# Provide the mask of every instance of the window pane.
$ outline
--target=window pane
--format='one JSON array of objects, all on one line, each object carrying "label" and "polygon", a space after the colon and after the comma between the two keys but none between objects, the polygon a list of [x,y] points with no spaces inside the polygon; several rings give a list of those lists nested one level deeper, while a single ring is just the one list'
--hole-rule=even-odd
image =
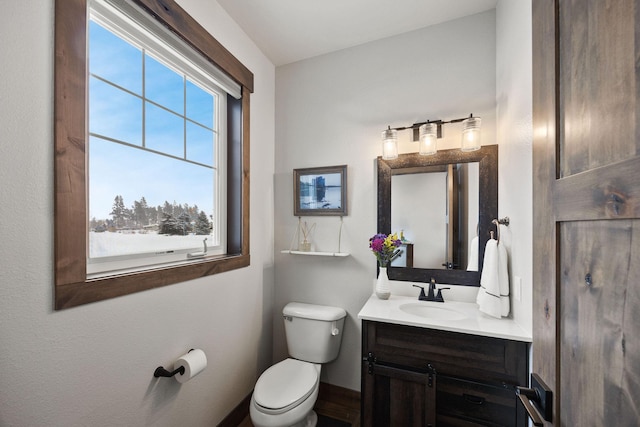
[{"label": "window pane", "polygon": [[211,129],[215,128],[213,119],[214,111],[214,96],[193,83],[187,80],[186,87],[186,114],[188,118],[201,124]]},{"label": "window pane", "polygon": [[141,99],[133,95],[104,82],[92,76],[90,80],[89,95],[90,99],[89,104],[89,132],[98,134],[121,141],[137,145],[142,145],[142,103]]},{"label": "window pane", "polygon": [[148,55],[145,55],[145,96],[146,98],[182,115],[184,114],[184,78],[172,70]]},{"label": "window pane", "polygon": [[187,159],[214,167],[214,132],[187,121]]},{"label": "window pane", "polygon": [[149,149],[184,158],[184,119],[176,115],[147,102],[145,114],[145,146]]},{"label": "window pane", "polygon": [[[198,215],[203,211],[209,222],[214,215],[213,188],[214,178],[212,169],[93,137],[90,140],[89,191],[91,195],[89,203],[90,233],[90,258],[94,258],[185,249],[202,249],[202,227],[198,228]],[[171,215],[176,224],[185,227],[185,235],[168,235],[160,230],[165,213]]]},{"label": "window pane", "polygon": [[114,83],[139,95],[142,95],[142,54],[141,50],[133,46],[93,21],[90,21],[89,30],[89,39],[90,49],[89,62],[90,72]]}]

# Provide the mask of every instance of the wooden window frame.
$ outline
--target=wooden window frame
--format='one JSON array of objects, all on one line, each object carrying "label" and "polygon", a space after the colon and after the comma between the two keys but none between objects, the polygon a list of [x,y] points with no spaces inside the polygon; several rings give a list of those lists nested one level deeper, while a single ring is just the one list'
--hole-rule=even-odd
[{"label": "wooden window frame", "polygon": [[238,100],[228,95],[227,118],[228,133],[227,186],[227,254],[193,261],[179,266],[165,266],[154,269],[87,280],[87,245],[88,240],[86,174],[87,110],[87,46],[88,0],[55,0],[54,122],[55,166],[54,224],[55,234],[55,297],[54,308],[58,310],[142,291],[249,266],[249,99],[253,89],[253,74],[173,0],[131,0],[231,77],[242,86],[242,98]]}]

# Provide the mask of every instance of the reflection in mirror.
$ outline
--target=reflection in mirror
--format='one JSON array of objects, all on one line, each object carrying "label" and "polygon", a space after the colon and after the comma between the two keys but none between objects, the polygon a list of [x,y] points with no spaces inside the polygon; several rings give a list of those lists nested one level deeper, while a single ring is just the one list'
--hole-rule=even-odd
[{"label": "reflection in mirror", "polygon": [[458,284],[478,286],[486,243],[495,227],[491,222],[497,215],[497,145],[490,145],[473,152],[463,152],[459,150],[441,150],[431,156],[422,156],[416,153],[404,154],[393,160],[377,159],[378,171],[378,232],[387,234],[393,231],[404,235],[403,256],[392,265],[388,272],[390,279],[420,282],[428,282],[434,277],[438,283]]},{"label": "reflection in mirror", "polygon": [[476,233],[479,216],[478,185],[479,181],[479,162],[424,167],[422,172],[414,169],[396,169],[392,170],[391,189],[391,230],[401,231],[404,238],[402,255],[393,262],[391,266],[439,269],[444,268],[477,271],[478,240]]}]

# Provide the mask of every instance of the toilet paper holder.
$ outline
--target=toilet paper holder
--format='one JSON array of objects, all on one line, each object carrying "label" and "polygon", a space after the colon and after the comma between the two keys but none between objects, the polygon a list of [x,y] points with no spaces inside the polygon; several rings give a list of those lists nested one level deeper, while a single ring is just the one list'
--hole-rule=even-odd
[{"label": "toilet paper holder", "polygon": [[184,366],[180,366],[180,367],[173,371],[169,371],[163,367],[159,365],[154,372],[154,377],[158,378],[159,377],[172,377],[179,373],[179,374],[183,375],[185,371],[185,370]]},{"label": "toilet paper holder", "polygon": [[[163,367],[161,366],[160,366],[155,369],[153,376],[157,378],[160,377],[172,377],[179,373],[180,375],[184,375],[185,371],[185,367],[183,366],[178,367],[178,368],[173,371],[169,371]],[[189,352],[193,351],[195,349],[190,349]]]}]

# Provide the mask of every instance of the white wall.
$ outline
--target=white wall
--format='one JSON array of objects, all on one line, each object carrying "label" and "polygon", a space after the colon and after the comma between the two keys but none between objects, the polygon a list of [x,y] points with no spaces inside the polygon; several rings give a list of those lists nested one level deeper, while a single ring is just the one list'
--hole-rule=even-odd
[{"label": "white wall", "polygon": [[[498,118],[497,136],[499,143],[499,217],[509,216],[511,220],[510,227],[501,226],[502,238],[511,256],[509,269],[512,287],[512,303],[514,320],[527,330],[532,331],[532,28],[532,11],[531,0],[499,0],[496,10],[497,57],[496,69]],[[517,289],[517,278],[521,279],[522,287],[521,293]]]},{"label": "white wall", "polygon": [[[53,0],[27,0],[18,2],[4,2],[0,22],[0,76],[0,217],[2,221],[0,247],[0,426],[194,426],[215,425],[250,392],[259,373],[271,362],[272,346],[273,263],[274,67],[214,1],[178,0],[182,5],[255,74],[255,92],[251,99],[251,266],[240,270],[61,311],[53,310]],[[152,375],[157,365],[171,366],[173,360],[193,346],[204,349],[210,362],[207,370],[183,386],[172,379],[154,379]]]},{"label": "white wall", "polygon": [[[339,306],[348,311],[342,348],[339,359],[323,368],[322,381],[356,390],[360,390],[360,323],[356,315],[371,293],[376,270],[375,258],[368,249],[368,240],[376,231],[376,179],[375,158],[381,154],[380,132],[388,126],[403,126],[427,119],[449,119],[463,117],[470,113],[483,118],[483,144],[496,144],[496,62],[495,13],[491,11],[280,67],[276,71],[276,131],[275,220],[276,266],[274,332],[274,360],[287,357],[280,311],[289,300]],[[298,168],[348,164],[348,211],[342,233],[342,251],[352,253],[348,258],[328,258],[279,254],[279,249],[288,249],[297,226],[297,218],[293,217],[292,170]],[[317,223],[314,239],[318,250],[336,251],[340,218],[305,217],[305,221]],[[439,141],[442,148],[460,147],[460,129],[448,124],[445,128],[445,138]],[[418,147],[409,141],[409,132],[402,132],[400,152],[416,152]]]}]

